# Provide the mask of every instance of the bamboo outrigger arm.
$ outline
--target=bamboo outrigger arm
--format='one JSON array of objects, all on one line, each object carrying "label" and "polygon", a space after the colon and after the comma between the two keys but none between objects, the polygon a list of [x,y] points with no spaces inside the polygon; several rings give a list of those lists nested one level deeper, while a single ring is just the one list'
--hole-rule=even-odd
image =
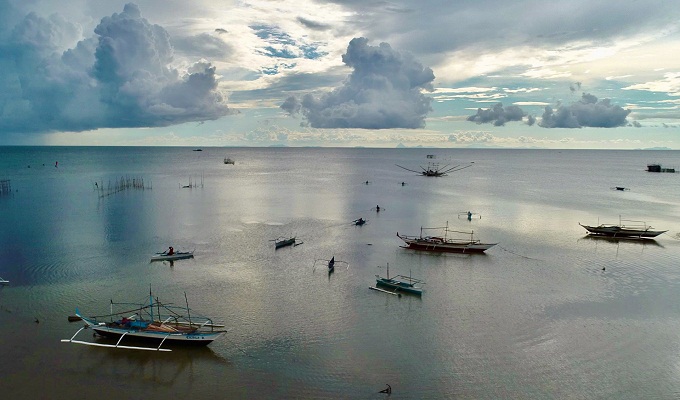
[{"label": "bamboo outrigger arm", "polygon": [[157,348],[152,347],[148,347],[130,346],[120,345],[120,343],[127,333],[123,333],[115,345],[111,344],[97,343],[89,342],[78,340],[74,340],[77,335],[83,330],[89,327],[86,325],[78,330],[72,337],[71,339],[62,339],[61,342],[66,343],[72,343],[85,345],[92,346],[114,348],[137,350],[161,351],[166,352],[170,352],[173,350],[165,348],[161,348],[166,339],[170,336],[169,334],[164,337]]}]

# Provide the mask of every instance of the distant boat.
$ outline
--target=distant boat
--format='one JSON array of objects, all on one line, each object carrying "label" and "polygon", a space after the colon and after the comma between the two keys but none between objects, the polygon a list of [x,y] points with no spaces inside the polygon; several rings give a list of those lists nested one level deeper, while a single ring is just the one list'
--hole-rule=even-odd
[{"label": "distant boat", "polygon": [[365,224],[368,221],[362,218],[360,218],[358,219],[353,221],[354,224],[358,226],[361,226]]},{"label": "distant boat", "polygon": [[611,190],[624,191],[629,191],[630,189],[625,187],[617,186],[613,187],[612,186]]},{"label": "distant boat", "polygon": [[647,171],[650,172],[664,172],[675,173],[675,169],[673,168],[664,168],[659,164],[648,164],[647,167]]},{"label": "distant boat", "polygon": [[[448,229],[448,221],[445,227],[429,228],[425,228],[421,227],[421,232],[420,236],[410,236],[397,234],[397,236],[405,242],[406,246],[401,246],[408,249],[435,252],[470,253],[482,253],[498,243],[484,243],[473,238],[473,232],[469,232],[453,231]],[[423,236],[423,230],[442,230],[445,236]],[[454,233],[470,235],[470,239],[460,238],[449,238],[448,233]]]},{"label": "distant boat", "polygon": [[163,253],[159,253],[156,255],[151,257],[151,261],[172,261],[176,260],[193,258],[194,256],[193,252],[175,252],[172,254]]},{"label": "distant boat", "polygon": [[287,246],[294,245],[297,238],[293,237],[280,237],[278,238],[273,240],[275,245],[275,249],[276,249]]},{"label": "distant boat", "polygon": [[10,284],[9,283],[9,281],[5,280],[2,278],[0,278],[0,285]]},{"label": "distant boat", "polygon": [[397,275],[390,278],[389,273],[389,264],[387,264],[387,277],[382,277],[376,274],[376,286],[388,288],[395,292],[403,292],[418,295],[422,295],[422,288],[418,284],[424,284],[423,280],[416,279],[409,276]]},{"label": "distant boat", "polygon": [[[579,225],[586,229],[590,234],[611,237],[619,237],[645,239],[653,238],[663,233],[667,232],[667,230],[660,231],[656,230],[652,230],[653,228],[642,221],[635,221],[619,219],[619,224],[602,224],[595,226],[584,225],[579,223]],[[636,223],[633,225],[624,225],[623,222],[631,222]]]},{"label": "distant boat", "polygon": [[235,160],[232,159],[227,157],[228,158],[224,158],[224,164],[230,164],[234,165],[235,164]]},{"label": "distant boat", "polygon": [[192,151],[204,151],[202,149],[198,148],[199,149],[195,149]]},{"label": "distant boat", "polygon": [[349,265],[350,264],[345,261],[335,260],[335,259],[334,255],[330,260],[320,259],[315,260],[313,270],[317,269],[316,268],[317,263],[321,262],[326,263],[328,272],[330,273],[334,272],[336,263],[340,263],[346,265],[346,268],[349,269]]},{"label": "distant boat", "polygon": [[397,166],[408,171],[417,173],[417,174],[428,177],[440,177],[447,176],[448,173],[458,171],[472,166],[474,162],[469,163],[469,164],[464,166],[460,165],[452,166],[449,164],[441,168],[438,163],[429,162],[426,168],[420,165],[421,171],[411,169],[395,164]]}]

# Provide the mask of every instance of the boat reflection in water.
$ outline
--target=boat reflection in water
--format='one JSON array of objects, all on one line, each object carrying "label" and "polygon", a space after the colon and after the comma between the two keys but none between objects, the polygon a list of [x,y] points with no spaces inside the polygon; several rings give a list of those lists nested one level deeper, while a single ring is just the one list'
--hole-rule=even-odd
[{"label": "boat reflection in water", "polygon": [[636,245],[659,247],[665,247],[654,239],[650,239],[644,238],[642,240],[636,237],[616,237],[597,235],[587,234],[578,240],[586,240],[596,242],[605,242],[613,244],[626,243],[630,243]]}]

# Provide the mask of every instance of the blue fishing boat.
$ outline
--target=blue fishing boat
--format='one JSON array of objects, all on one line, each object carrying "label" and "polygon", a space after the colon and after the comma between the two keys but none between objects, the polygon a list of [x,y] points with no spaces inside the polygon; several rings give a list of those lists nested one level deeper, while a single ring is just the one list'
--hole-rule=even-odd
[{"label": "blue fishing boat", "polygon": [[382,277],[376,274],[376,286],[379,286],[393,290],[391,291],[409,293],[421,296],[423,291],[419,285],[425,284],[422,280],[416,279],[410,276],[398,275],[391,277],[389,275],[389,264],[387,264],[387,277]]}]

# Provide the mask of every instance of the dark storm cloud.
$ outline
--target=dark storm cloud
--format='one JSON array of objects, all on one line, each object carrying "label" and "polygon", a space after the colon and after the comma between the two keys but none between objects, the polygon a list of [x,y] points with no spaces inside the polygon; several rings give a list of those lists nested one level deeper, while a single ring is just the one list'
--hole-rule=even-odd
[{"label": "dark storm cloud", "polygon": [[521,121],[526,114],[517,105],[511,105],[505,108],[503,107],[502,103],[497,103],[493,108],[485,109],[478,108],[477,113],[468,117],[466,120],[476,122],[479,124],[484,123],[492,123],[496,126],[503,126],[506,122],[513,121]]},{"label": "dark storm cloud", "polygon": [[422,65],[409,53],[404,53],[394,50],[388,43],[382,43],[378,46],[369,46],[367,38],[355,38],[350,41],[346,52],[342,57],[343,62],[353,70],[342,86],[318,96],[307,94],[300,99],[293,97],[286,100],[280,107],[291,114],[301,113],[308,124],[315,128],[358,128],[375,129],[398,128],[421,128],[425,126],[425,118],[430,109],[430,98],[422,94],[421,90],[431,91],[434,75],[431,69]]},{"label": "dark storm cloud", "polygon": [[[205,62],[196,63],[187,73],[182,73],[171,66],[173,51],[169,36],[163,27],[151,24],[142,17],[138,7],[132,3],[125,5],[123,12],[103,18],[94,31],[95,36],[75,43],[81,34],[76,26],[55,15],[45,19],[33,13],[27,15],[10,30],[2,30],[4,45],[0,50],[0,131],[29,133],[59,130],[79,131],[104,127],[140,127],[163,126],[190,121],[215,119],[230,112],[217,89],[215,68]],[[0,9],[7,6],[0,3]]]},{"label": "dark storm cloud", "polygon": [[613,127],[625,126],[627,122],[626,118],[631,111],[612,104],[609,99],[598,100],[594,95],[584,93],[579,101],[567,106],[561,105],[554,111],[551,106],[546,106],[539,126],[549,128],[570,128],[593,127],[602,127],[606,128]]}]

